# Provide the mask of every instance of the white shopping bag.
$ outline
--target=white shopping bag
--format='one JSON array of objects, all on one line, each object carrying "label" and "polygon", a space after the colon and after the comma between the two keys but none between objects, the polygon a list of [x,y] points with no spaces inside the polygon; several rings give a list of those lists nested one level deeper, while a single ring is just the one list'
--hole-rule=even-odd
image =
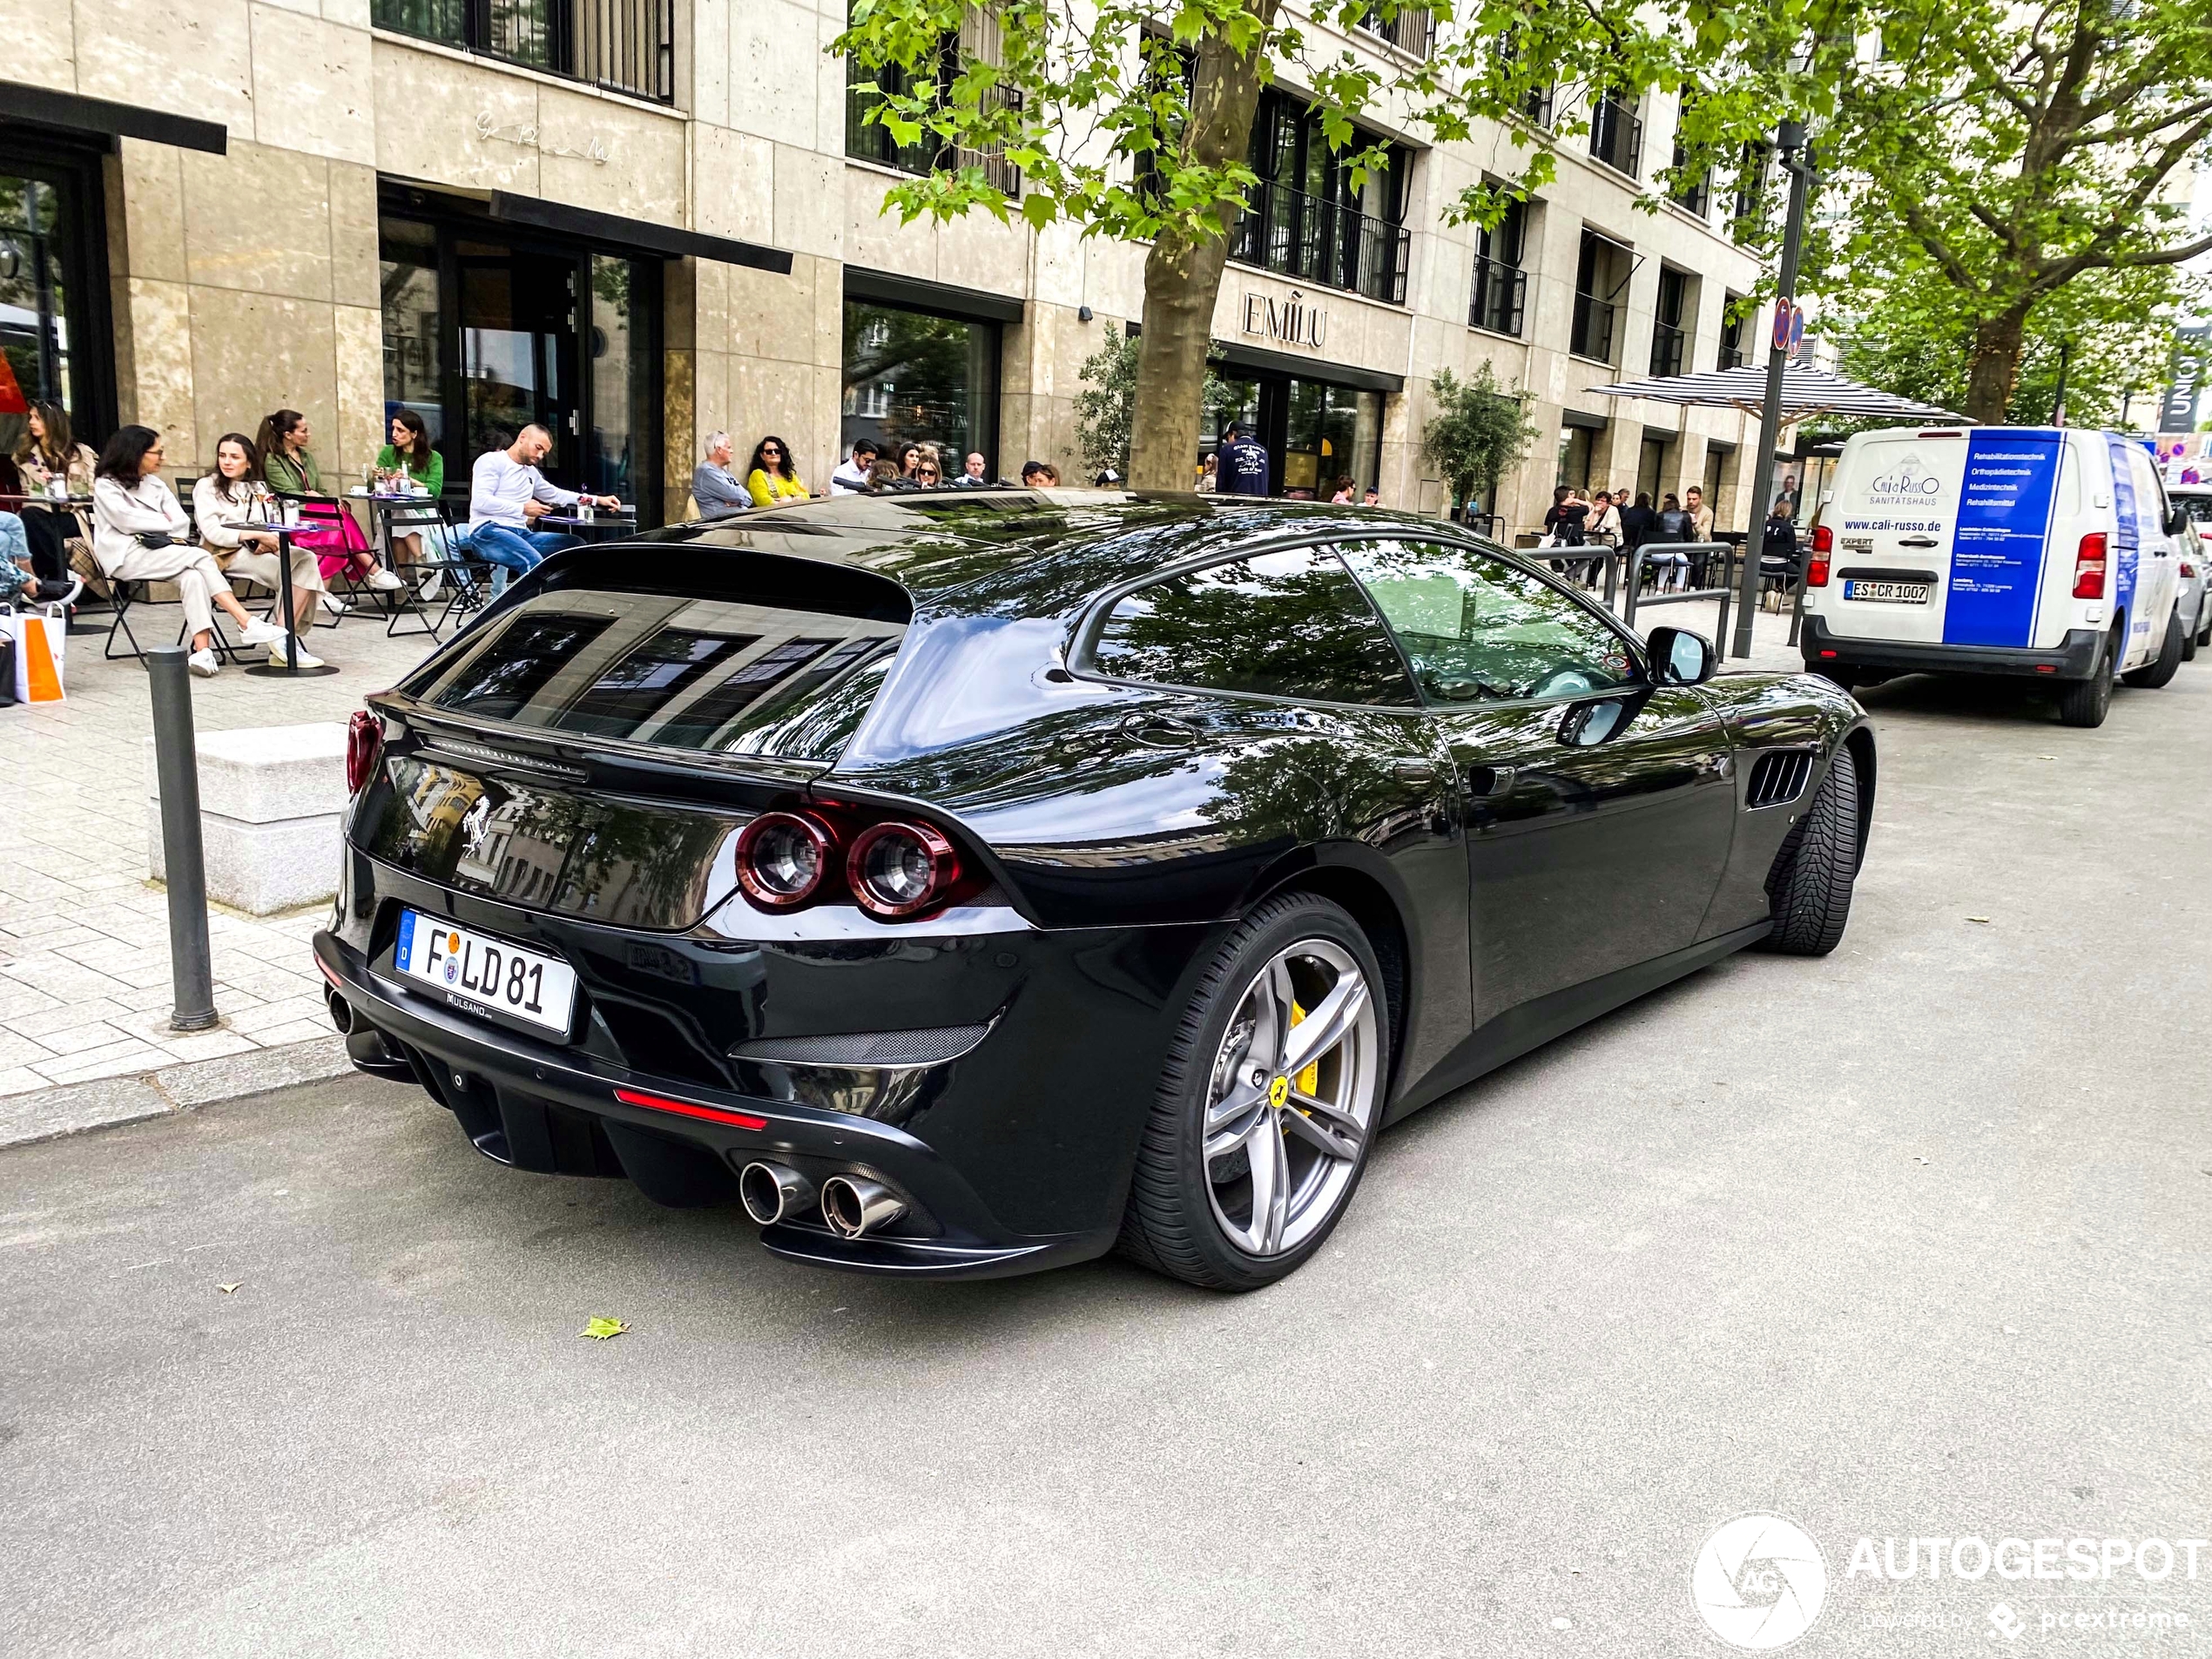
[{"label": "white shopping bag", "polygon": [[42,703],[63,701],[63,672],[67,627],[67,607],[59,604],[0,612],[0,627],[4,627],[15,642],[14,695],[20,703]]}]

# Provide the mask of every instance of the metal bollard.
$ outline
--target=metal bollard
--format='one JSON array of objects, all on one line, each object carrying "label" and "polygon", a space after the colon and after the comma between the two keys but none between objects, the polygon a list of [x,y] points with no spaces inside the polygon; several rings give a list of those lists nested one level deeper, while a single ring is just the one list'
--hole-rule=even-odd
[{"label": "metal bollard", "polygon": [[194,729],[185,646],[154,647],[146,652],[160,801],[174,1002],[170,1028],[181,1031],[204,1030],[219,1023],[213,1001]]}]

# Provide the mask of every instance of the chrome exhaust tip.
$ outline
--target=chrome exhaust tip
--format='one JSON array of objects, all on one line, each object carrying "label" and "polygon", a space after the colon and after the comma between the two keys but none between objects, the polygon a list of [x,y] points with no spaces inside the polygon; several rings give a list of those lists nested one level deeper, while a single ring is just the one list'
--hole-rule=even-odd
[{"label": "chrome exhaust tip", "polygon": [[757,1160],[745,1165],[738,1174],[738,1192],[742,1204],[750,1217],[759,1225],[769,1225],[793,1217],[812,1205],[816,1197],[813,1184],[798,1171],[789,1167]]},{"label": "chrome exhaust tip", "polygon": [[838,1175],[825,1181],[821,1192],[822,1216],[832,1231],[843,1238],[857,1239],[876,1229],[895,1221],[906,1212],[906,1205],[889,1187],[861,1176]]},{"label": "chrome exhaust tip", "polygon": [[349,1004],[335,988],[327,986],[325,993],[327,1007],[334,1028],[341,1036],[349,1036],[354,1028],[355,1020]]}]

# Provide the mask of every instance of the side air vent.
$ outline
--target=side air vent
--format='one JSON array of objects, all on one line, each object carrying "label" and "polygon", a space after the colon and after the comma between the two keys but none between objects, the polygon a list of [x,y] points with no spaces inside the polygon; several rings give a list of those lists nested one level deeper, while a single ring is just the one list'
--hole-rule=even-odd
[{"label": "side air vent", "polygon": [[1811,750],[1775,751],[1760,756],[1752,768],[1749,787],[1749,808],[1754,810],[1781,806],[1796,800],[1803,792],[1812,772],[1816,757]]},{"label": "side air vent", "polygon": [[991,1028],[987,1023],[942,1028],[755,1040],[738,1044],[730,1051],[735,1059],[784,1064],[899,1069],[935,1065],[958,1057],[978,1045]]}]

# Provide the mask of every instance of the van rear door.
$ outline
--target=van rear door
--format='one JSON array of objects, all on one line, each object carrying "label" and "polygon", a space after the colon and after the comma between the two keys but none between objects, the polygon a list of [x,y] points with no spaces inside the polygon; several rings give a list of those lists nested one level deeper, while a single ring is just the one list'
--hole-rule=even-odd
[{"label": "van rear door", "polygon": [[1956,434],[1882,433],[1853,440],[1824,518],[1835,527],[1831,585],[1820,610],[1831,631],[1841,637],[1935,644],[1944,642],[1952,536],[1964,475],[1967,443],[1963,431]]}]

